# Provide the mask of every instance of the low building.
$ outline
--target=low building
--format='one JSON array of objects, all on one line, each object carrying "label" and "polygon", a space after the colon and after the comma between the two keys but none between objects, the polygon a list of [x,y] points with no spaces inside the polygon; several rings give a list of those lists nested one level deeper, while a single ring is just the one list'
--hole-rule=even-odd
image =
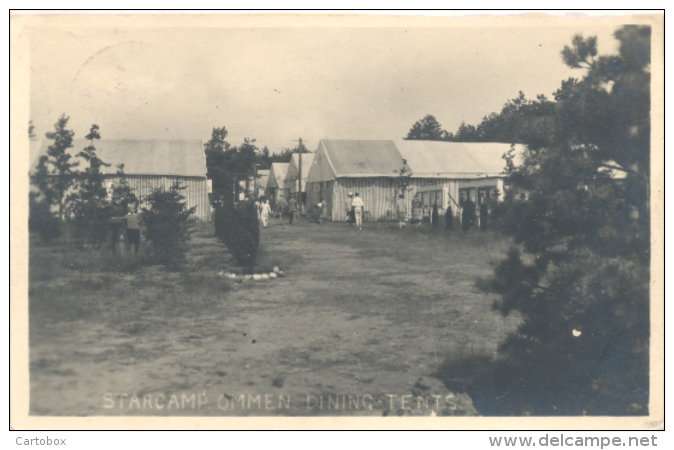
[{"label": "low building", "polygon": [[[410,197],[417,208],[421,207],[423,216],[428,216],[432,208],[437,204],[442,215],[450,204],[454,215],[459,216],[464,201],[471,200],[478,208],[486,200],[497,200],[503,196],[506,163],[503,157],[511,148],[511,144],[499,143],[471,143],[411,140],[400,140],[394,142],[401,155],[406,160],[412,171]],[[513,147],[515,165],[520,165],[525,148],[522,144],[518,144]],[[407,210],[412,212],[413,208]]]},{"label": "low building", "polygon": [[[98,158],[111,166],[101,168],[107,188],[110,193],[114,184],[120,181],[117,171],[117,164],[124,164],[124,178],[142,204],[153,189],[159,188],[167,190],[175,183],[185,188],[182,193],[189,208],[196,207],[195,217],[199,220],[208,222],[211,218],[206,173],[206,160],[202,140],[114,140],[102,139],[94,142]],[[53,140],[31,141],[31,172],[37,166],[40,157],[47,154],[48,147],[53,144]],[[91,142],[87,140],[73,140],[73,147],[68,150],[72,160],[81,161],[79,169],[83,170],[87,165],[85,161],[77,156],[85,147],[89,146]]]},{"label": "low building", "polygon": [[334,221],[344,221],[347,217],[347,211],[350,207],[349,193],[358,193],[363,200],[366,220],[392,219],[395,214],[396,172],[404,166],[403,159],[392,140],[340,140],[324,139],[319,142],[307,180],[307,204],[317,204],[322,197],[327,203],[329,218]]},{"label": "low building", "polygon": [[[308,174],[313,162],[314,157],[314,153],[301,153],[303,154],[294,153],[288,166],[284,183],[285,194],[287,199],[292,194],[297,194],[298,191],[302,193],[301,199],[297,199],[300,205],[306,205],[307,198],[306,193],[306,187]],[[300,162],[300,154],[302,158],[301,186],[300,188],[300,174],[299,170]]]},{"label": "low building", "polygon": [[260,197],[266,195],[266,189],[270,172],[270,170],[257,170],[257,176],[253,182],[254,188],[255,196]]},{"label": "low building", "polygon": [[287,199],[284,189],[285,178],[288,169],[289,163],[272,163],[269,174],[267,178],[266,191],[266,195],[276,201],[281,197],[286,197]]},{"label": "low building", "polygon": [[[506,164],[502,156],[511,149],[511,144],[491,143],[463,143],[436,141],[392,140],[334,140],[326,139],[320,141],[307,180],[307,195],[309,204],[316,204],[322,198],[327,202],[329,215],[332,220],[339,221],[345,220],[349,204],[349,193],[359,193],[365,205],[365,219],[370,220],[392,220],[397,216],[396,199],[401,191],[399,173],[404,166],[410,174],[405,193],[406,209],[410,218],[415,211],[422,216],[428,216],[436,203],[442,215],[450,204],[454,205],[452,213],[460,217],[463,201],[470,199],[478,206],[487,199],[498,199],[504,188],[505,168]],[[525,146],[515,145],[515,164],[519,164]]]}]

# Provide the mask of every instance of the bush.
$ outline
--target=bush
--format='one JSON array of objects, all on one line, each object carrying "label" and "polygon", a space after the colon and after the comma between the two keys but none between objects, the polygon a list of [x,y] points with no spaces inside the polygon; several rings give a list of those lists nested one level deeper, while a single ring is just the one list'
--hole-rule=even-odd
[{"label": "bush", "polygon": [[175,264],[184,259],[186,251],[186,243],[189,237],[193,221],[192,217],[197,207],[187,208],[184,196],[180,193],[185,188],[176,183],[167,191],[160,188],[154,189],[146,199],[151,207],[142,209],[141,219],[145,229],[145,237],[149,245],[151,259],[162,264]]},{"label": "bush", "polygon": [[47,242],[61,235],[61,228],[58,218],[51,212],[49,203],[42,201],[37,201],[32,195],[30,198],[29,221],[29,231],[33,231],[38,233],[43,241]]},{"label": "bush", "polygon": [[219,239],[226,244],[230,252],[239,266],[243,269],[244,273],[252,273],[257,259],[259,247],[260,233],[258,220],[254,205],[249,202],[245,202],[236,206],[232,204],[225,204],[217,209],[214,216],[216,234]]},{"label": "bush", "polygon": [[463,203],[462,208],[462,230],[467,231],[475,226],[476,218],[475,204],[469,200]]},{"label": "bush", "polygon": [[495,201],[491,200],[489,204],[490,210],[489,219],[490,223],[490,227],[495,230],[503,230],[504,222],[507,212],[508,205],[504,202]]},{"label": "bush", "polygon": [[110,221],[113,216],[113,209],[110,204],[104,201],[96,202],[92,202],[86,203],[77,203],[73,209],[73,213],[72,224],[75,235],[80,242],[90,244],[97,248],[104,244],[108,241],[111,230],[110,225]]}]

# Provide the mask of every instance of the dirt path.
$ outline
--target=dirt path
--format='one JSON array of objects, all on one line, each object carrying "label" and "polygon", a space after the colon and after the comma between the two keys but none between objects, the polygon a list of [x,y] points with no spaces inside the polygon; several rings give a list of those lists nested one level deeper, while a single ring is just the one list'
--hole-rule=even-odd
[{"label": "dirt path", "polygon": [[[31,317],[31,408],[32,414],[70,415],[247,415],[394,414],[409,408],[412,415],[452,410],[456,414],[474,414],[469,398],[449,394],[431,375],[447,356],[464,352],[491,353],[515,321],[505,321],[490,311],[491,300],[473,288],[475,276],[489,274],[489,262],[503,253],[497,241],[439,237],[417,230],[397,230],[373,224],[361,232],[340,223],[320,226],[303,222],[293,227],[273,224],[262,232],[264,258],[271,264],[279,264],[287,276],[267,282],[228,283],[221,293],[208,283],[222,269],[217,263],[203,269],[203,282],[178,293],[171,290],[172,277],[159,273],[140,290],[132,288],[139,275],[120,276],[131,289],[123,291],[115,307],[128,308],[122,313],[112,308],[98,320],[53,321],[40,314]],[[221,244],[209,236],[193,237],[192,262],[215,260],[223,251]],[[418,404],[419,386],[414,387],[420,376],[430,389]],[[90,299],[94,302],[105,301],[105,291]],[[161,295],[172,296],[161,305]],[[151,289],[165,289],[156,296]]]}]

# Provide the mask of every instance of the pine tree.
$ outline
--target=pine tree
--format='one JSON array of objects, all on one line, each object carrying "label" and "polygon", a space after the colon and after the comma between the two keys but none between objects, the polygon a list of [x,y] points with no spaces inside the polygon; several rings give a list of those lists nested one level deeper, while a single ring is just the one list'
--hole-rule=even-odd
[{"label": "pine tree", "polygon": [[100,139],[99,126],[94,124],[86,138],[91,143],[77,155],[82,158],[89,164],[84,171],[79,173],[79,181],[74,210],[75,227],[82,238],[91,243],[100,244],[105,240],[107,233],[107,226],[110,208],[106,201],[107,193],[103,174],[100,168],[111,166],[97,157],[94,141]]},{"label": "pine tree", "polygon": [[71,189],[77,180],[77,162],[71,162],[71,156],[68,151],[73,145],[74,132],[66,128],[70,118],[62,114],[56,122],[54,131],[46,133],[46,138],[54,140],[53,144],[49,146],[46,155],[41,156],[37,169],[31,180],[39,189],[42,199],[46,204],[58,206],[58,219],[61,223],[64,219]]},{"label": "pine tree", "polygon": [[145,200],[149,207],[142,209],[141,219],[145,227],[145,236],[150,248],[150,255],[153,261],[161,264],[172,265],[180,262],[184,259],[186,251],[186,244],[189,238],[193,222],[193,217],[196,207],[188,208],[184,197],[181,192],[186,188],[175,182],[167,192],[161,188],[155,188]]},{"label": "pine tree", "polygon": [[499,296],[493,307],[504,315],[516,312],[523,318],[518,330],[501,345],[497,381],[508,403],[539,414],[646,414],[648,406],[649,316],[649,272],[650,250],[648,189],[649,185],[650,123],[650,27],[625,26],[614,34],[620,42],[620,55],[597,56],[596,39],[574,36],[572,46],[563,48],[562,56],[567,65],[587,71],[582,79],[564,82],[557,94],[548,145],[532,139],[523,164],[512,170],[509,179],[512,186],[505,197],[503,228],[518,244],[496,268],[493,276],[481,282],[482,288]]}]

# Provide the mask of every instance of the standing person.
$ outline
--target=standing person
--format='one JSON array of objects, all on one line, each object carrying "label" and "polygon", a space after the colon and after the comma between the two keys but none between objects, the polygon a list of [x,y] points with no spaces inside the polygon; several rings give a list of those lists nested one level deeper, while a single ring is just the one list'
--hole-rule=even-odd
[{"label": "standing person", "polygon": [[401,230],[404,229],[404,226],[407,214],[407,210],[405,201],[404,194],[400,194],[396,201],[396,208],[398,221],[399,223],[399,227]]},{"label": "standing person", "polygon": [[445,213],[445,230],[450,232],[453,228],[453,221],[452,208],[449,204]]},{"label": "standing person", "polygon": [[312,213],[312,220],[316,222],[314,223],[320,224],[321,222],[321,213],[323,205],[323,199],[321,198],[318,203],[314,206]]},{"label": "standing person", "polygon": [[353,193],[349,191],[347,198],[347,222],[350,226],[351,225],[356,222],[355,221],[354,210],[352,205],[353,197]]},{"label": "standing person", "polygon": [[471,229],[474,225],[476,217],[476,209],[475,204],[470,199],[464,202],[462,209],[462,227],[463,231],[467,231]]},{"label": "standing person", "polygon": [[134,254],[138,253],[140,242],[140,218],[137,212],[137,206],[135,206],[132,211],[131,208],[125,218],[126,224],[127,240],[129,247],[134,246]]},{"label": "standing person", "polygon": [[263,228],[267,228],[269,214],[271,213],[271,208],[267,199],[263,199],[261,206],[259,211]]},{"label": "standing person", "polygon": [[364,205],[362,200],[359,195],[359,193],[355,193],[354,197],[351,203],[352,208],[354,213],[356,226],[360,229],[362,229],[362,221],[363,209]]},{"label": "standing person", "polygon": [[288,204],[289,220],[289,224],[295,224],[295,221],[297,213],[297,201],[296,201],[294,196],[291,195]]},{"label": "standing person", "polygon": [[276,209],[276,200],[273,198],[275,197],[272,197],[268,198],[268,201],[270,208],[271,213],[270,213],[272,217],[274,217]]},{"label": "standing person", "polygon": [[438,229],[440,225],[439,220],[439,212],[437,202],[436,202],[433,207],[431,215],[431,220],[432,226],[434,229]]},{"label": "standing person", "polygon": [[112,253],[116,253],[117,247],[120,240],[124,241],[124,217],[126,213],[126,205],[124,205],[115,200],[113,200],[111,211],[111,216],[108,223],[111,233],[111,249]]},{"label": "standing person", "polygon": [[283,219],[285,214],[285,210],[288,205],[284,197],[279,197],[276,204],[276,208],[277,212],[279,215],[280,222],[283,223]]},{"label": "standing person", "polygon": [[255,197],[254,206],[257,213],[258,222],[259,220],[260,222],[261,218],[260,212],[261,204],[257,197]]},{"label": "standing person", "polygon": [[488,206],[486,200],[483,200],[481,205],[479,209],[480,213],[480,231],[486,231],[488,227],[488,214],[489,216]]},{"label": "standing person", "polygon": [[328,211],[327,202],[323,199],[321,199],[321,204],[320,221],[324,223],[327,223],[328,215]]}]

